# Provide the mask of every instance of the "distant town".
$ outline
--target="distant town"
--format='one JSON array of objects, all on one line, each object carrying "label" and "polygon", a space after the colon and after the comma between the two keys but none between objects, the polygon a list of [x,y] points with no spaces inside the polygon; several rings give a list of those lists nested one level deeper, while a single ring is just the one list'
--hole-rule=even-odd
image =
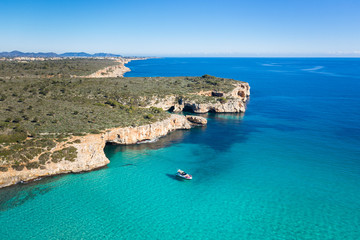
[{"label": "distant town", "polygon": [[[0,52],[0,61],[6,61],[4,60],[13,61],[20,61],[18,62],[25,61],[23,62],[36,60],[39,61],[49,60],[72,59],[84,58],[105,59],[109,59],[116,60],[120,58],[134,58],[134,56],[123,56],[118,54],[104,53],[99,53],[91,54],[84,52],[68,52],[60,54],[59,54],[52,52],[46,52],[48,53],[40,52],[36,53],[30,52],[10,51],[12,52]],[[146,58],[144,57],[135,57],[138,58]]]}]

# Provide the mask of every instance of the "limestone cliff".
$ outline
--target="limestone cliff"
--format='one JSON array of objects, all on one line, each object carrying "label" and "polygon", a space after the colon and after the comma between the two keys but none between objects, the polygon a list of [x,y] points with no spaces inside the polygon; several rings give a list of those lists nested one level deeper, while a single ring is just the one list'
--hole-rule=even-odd
[{"label": "limestone cliff", "polygon": [[245,112],[246,103],[249,98],[250,94],[250,87],[248,83],[244,82],[239,82],[232,91],[226,93],[222,92],[208,91],[204,92],[194,93],[196,95],[221,98],[221,101],[217,101],[214,99],[215,102],[206,102],[202,103],[195,100],[185,98],[181,98],[171,95],[165,97],[161,99],[154,98],[150,100],[149,106],[153,106],[167,110],[171,110],[175,112],[187,111],[191,111],[195,113],[205,113],[209,112],[228,113],[232,113]]},{"label": "limestone cliff", "polygon": [[80,137],[74,137],[65,143],[59,143],[50,151],[53,152],[69,146],[69,144],[77,149],[77,156],[74,161],[70,161],[63,159],[57,163],[51,162],[47,163],[45,169],[35,169],[18,171],[11,169],[9,171],[0,173],[0,188],[12,185],[19,182],[33,180],[41,177],[73,172],[73,173],[92,170],[106,165],[110,162],[106,157],[103,150],[107,142],[119,144],[134,144],[141,141],[157,139],[158,138],[164,136],[170,132],[179,129],[190,129],[192,125],[201,125],[206,124],[206,120],[199,117],[187,119],[187,117],[180,115],[172,114],[168,119],[139,127],[130,127],[109,129],[99,134],[92,134]]}]

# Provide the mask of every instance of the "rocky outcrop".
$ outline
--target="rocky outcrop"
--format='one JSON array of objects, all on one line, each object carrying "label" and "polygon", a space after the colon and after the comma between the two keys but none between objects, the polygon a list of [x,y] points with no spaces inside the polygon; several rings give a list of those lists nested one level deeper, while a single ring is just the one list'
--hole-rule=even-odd
[{"label": "rocky outcrop", "polygon": [[228,92],[210,91],[204,91],[193,94],[196,95],[211,97],[214,97],[214,101],[200,103],[196,100],[187,99],[173,96],[174,95],[167,96],[161,99],[154,98],[150,100],[149,106],[154,106],[166,110],[170,110],[174,112],[189,111],[196,113],[218,112],[219,113],[234,113],[245,112],[246,108],[246,102],[248,101],[250,94],[250,87],[248,83],[244,82],[239,82],[232,91]]},{"label": "rocky outcrop", "polygon": [[209,112],[224,113],[236,113],[245,112],[245,103],[239,100],[231,99],[226,101],[226,103],[217,102],[215,103],[205,103],[187,102],[185,103],[184,108],[186,110],[191,111],[195,113],[205,113]]},{"label": "rocky outcrop", "polygon": [[[206,124],[206,119],[202,119],[201,117],[196,117],[197,120],[189,121],[187,117],[180,115],[173,114],[165,120],[142,126],[136,127],[115,128],[107,130],[99,134],[92,134],[80,137],[75,137],[69,140],[72,144],[77,150],[77,156],[75,161],[68,161],[65,159],[57,163],[51,162],[45,165],[45,169],[25,169],[21,171],[10,169],[6,172],[0,172],[0,188],[12,185],[24,181],[28,181],[40,178],[41,177],[67,173],[73,172],[74,173],[96,169],[107,165],[109,161],[106,157],[103,150],[107,142],[118,144],[134,144],[138,142],[157,139],[169,133],[178,129],[190,129],[194,122],[198,124]],[[51,152],[70,146],[65,143],[59,143]]]},{"label": "rocky outcrop", "polygon": [[207,124],[207,120],[205,118],[197,116],[189,115],[188,116],[187,114],[186,119],[194,125],[205,125]]}]

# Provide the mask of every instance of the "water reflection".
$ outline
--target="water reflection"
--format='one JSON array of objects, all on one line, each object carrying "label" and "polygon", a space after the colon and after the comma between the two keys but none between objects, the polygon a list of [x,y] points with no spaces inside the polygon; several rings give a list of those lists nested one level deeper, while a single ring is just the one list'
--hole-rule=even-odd
[{"label": "water reflection", "polygon": [[[185,130],[178,130],[170,133],[154,142],[147,142],[131,145],[119,145],[107,144],[105,151],[107,157],[110,158],[118,152],[139,150],[155,150],[171,146],[178,143],[198,144],[199,143],[207,145],[215,150],[224,151],[228,149],[233,143],[246,141],[248,139],[247,135],[252,132],[251,128],[246,130],[243,126],[244,113],[214,113],[198,114],[184,113],[184,115],[192,115],[201,116],[208,119],[208,126],[198,127],[191,128],[191,131]],[[256,132],[256,129],[252,130]]]},{"label": "water reflection", "polygon": [[226,122],[233,121],[240,122],[244,119],[245,113],[209,113],[205,116],[208,118],[215,119],[222,122]]}]

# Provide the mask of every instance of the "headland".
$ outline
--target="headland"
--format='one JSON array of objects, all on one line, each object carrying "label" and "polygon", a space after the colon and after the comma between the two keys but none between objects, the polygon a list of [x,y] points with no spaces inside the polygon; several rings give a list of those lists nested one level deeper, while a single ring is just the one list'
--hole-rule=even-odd
[{"label": "headland", "polygon": [[[113,77],[109,74],[100,74],[106,69],[125,64],[128,60],[115,61],[107,59],[99,62],[95,59],[75,59],[70,61],[64,59],[46,64],[48,61],[30,62],[32,68],[26,69],[27,63],[19,62],[11,62],[10,67],[7,61],[0,61],[1,100],[0,135],[0,188],[12,185],[20,182],[33,180],[41,177],[73,172],[90,171],[107,165],[109,161],[106,157],[103,150],[106,143],[121,144],[135,144],[142,141],[157,139],[172,131],[205,125],[207,119],[194,115],[187,116],[175,113],[185,112],[201,113],[212,112],[244,112],[251,91],[248,83],[230,79],[218,78],[208,75],[197,77],[157,77],[135,78]],[[60,73],[49,76],[48,71],[55,72],[55,68]],[[109,61],[110,65],[104,67],[104,61]],[[83,78],[77,74],[81,69]],[[93,74],[85,74],[91,69]],[[18,76],[19,71],[24,74]]]}]

